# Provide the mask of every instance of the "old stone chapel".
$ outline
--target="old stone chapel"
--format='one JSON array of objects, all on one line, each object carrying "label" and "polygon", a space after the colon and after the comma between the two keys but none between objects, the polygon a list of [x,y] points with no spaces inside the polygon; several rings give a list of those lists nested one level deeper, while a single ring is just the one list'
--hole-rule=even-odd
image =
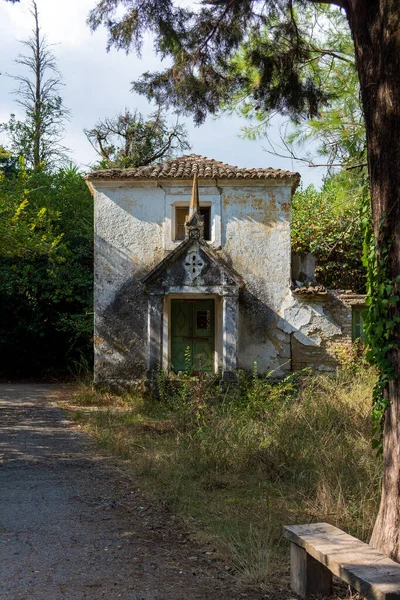
[{"label": "old stone chapel", "polygon": [[310,260],[295,256],[296,273],[293,281],[290,239],[291,198],[301,179],[297,173],[272,168],[260,169],[239,168],[197,155],[191,155],[144,167],[95,171],[86,176],[87,182],[94,196],[95,218],[95,382],[127,384],[146,378],[151,379],[160,367],[176,373],[190,367],[220,374],[223,382],[235,381],[237,369],[252,369],[256,361],[259,373],[273,372],[277,376],[308,365],[321,369],[334,368],[336,361],[333,349],[337,344],[349,344],[354,336],[355,315],[365,298],[350,293],[332,292],[313,284],[312,274],[308,273]]}]

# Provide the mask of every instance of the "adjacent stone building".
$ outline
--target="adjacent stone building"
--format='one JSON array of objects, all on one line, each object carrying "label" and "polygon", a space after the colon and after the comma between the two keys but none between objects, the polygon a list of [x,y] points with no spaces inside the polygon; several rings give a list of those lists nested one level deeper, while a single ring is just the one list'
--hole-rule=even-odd
[{"label": "adjacent stone building", "polygon": [[[293,285],[291,270],[290,226],[291,197],[299,182],[299,174],[277,169],[255,169],[239,168],[196,155],[189,155],[162,163],[133,169],[96,171],[87,175],[87,182],[94,196],[95,216],[95,381],[126,383],[152,377],[160,367],[177,372],[189,367],[220,373],[223,381],[235,380],[237,368],[252,369],[256,361],[259,372],[279,375],[307,365],[317,368],[335,368],[334,345],[351,342],[352,302],[363,302],[362,297],[329,293],[319,287]],[[310,269],[310,260],[296,259],[297,271]]]}]

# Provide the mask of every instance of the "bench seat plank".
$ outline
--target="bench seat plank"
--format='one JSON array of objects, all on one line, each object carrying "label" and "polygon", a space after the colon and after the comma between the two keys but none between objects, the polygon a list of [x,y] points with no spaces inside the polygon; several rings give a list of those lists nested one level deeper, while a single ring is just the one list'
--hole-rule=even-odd
[{"label": "bench seat plank", "polygon": [[400,600],[400,565],[372,547],[347,534],[339,529],[327,523],[319,523],[315,524],[284,526],[284,536],[295,544],[305,549],[308,554],[328,568],[333,574],[350,584],[366,596],[375,600]]}]

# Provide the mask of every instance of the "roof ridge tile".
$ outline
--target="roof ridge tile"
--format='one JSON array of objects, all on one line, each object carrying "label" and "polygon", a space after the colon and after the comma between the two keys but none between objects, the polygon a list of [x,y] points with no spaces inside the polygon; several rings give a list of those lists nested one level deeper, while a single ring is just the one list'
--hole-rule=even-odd
[{"label": "roof ridge tile", "polygon": [[86,180],[103,179],[109,180],[118,179],[166,179],[170,178],[191,179],[195,173],[202,179],[270,179],[292,179],[292,187],[297,187],[301,177],[298,173],[274,168],[253,168],[239,167],[193,153],[170,159],[148,165],[124,169],[109,169],[94,171],[86,175]]}]

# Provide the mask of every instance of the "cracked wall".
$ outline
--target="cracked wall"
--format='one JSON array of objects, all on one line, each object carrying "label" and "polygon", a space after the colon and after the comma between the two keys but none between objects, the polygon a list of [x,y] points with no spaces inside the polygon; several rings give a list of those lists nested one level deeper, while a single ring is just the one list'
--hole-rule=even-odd
[{"label": "cracked wall", "polygon": [[352,342],[352,304],[365,301],[362,296],[355,296],[351,298],[345,295],[332,292],[325,295],[304,298],[304,296],[300,298],[290,292],[286,298],[281,309],[282,318],[278,324],[281,329],[291,336],[292,362],[292,369],[296,370],[311,366],[315,370],[325,371],[334,370],[338,365],[335,352],[336,348],[345,346],[349,347]]},{"label": "cracked wall", "polygon": [[239,362],[241,368],[252,369],[256,361],[259,373],[264,374],[273,371],[276,376],[290,370],[290,335],[278,328],[279,314],[283,301],[289,292],[291,280],[290,263],[290,222],[291,188],[285,185],[250,185],[245,182],[241,185],[231,185],[222,188],[222,251],[225,258],[245,280],[246,286],[239,300]]},{"label": "cracked wall", "polygon": [[[335,368],[337,364],[334,350],[336,346],[351,344],[351,299],[337,294],[300,298],[290,291],[291,276],[290,259],[290,214],[291,188],[283,182],[267,181],[224,181],[209,181],[200,187],[200,198],[211,204],[213,217],[213,239],[210,244],[218,254],[243,277],[245,287],[239,298],[238,362],[241,369],[252,369],[255,361],[261,374],[272,372],[276,375],[308,366],[321,370]],[[116,180],[111,182],[94,181],[95,213],[95,380],[101,382],[139,380],[146,372],[147,348],[147,293],[140,280],[180,243],[171,239],[171,211],[176,197],[177,202],[189,201],[192,183],[178,180],[173,182],[142,181],[120,182]]]},{"label": "cracked wall", "polygon": [[[95,213],[95,380],[99,382],[135,380],[145,375],[147,351],[147,294],[140,280],[178,244],[171,240],[171,209],[176,195],[178,203],[190,198],[192,182],[182,181],[166,182],[149,181],[109,182],[97,180],[91,182],[94,189]],[[256,360],[260,373],[274,372],[280,374],[290,369],[290,334],[278,327],[282,303],[287,296],[290,285],[290,215],[291,187],[282,181],[236,181],[224,180],[207,182],[199,185],[200,200],[211,202],[214,221],[212,246],[245,280],[245,291],[240,295],[239,308],[238,360],[240,369],[252,369]]]}]

